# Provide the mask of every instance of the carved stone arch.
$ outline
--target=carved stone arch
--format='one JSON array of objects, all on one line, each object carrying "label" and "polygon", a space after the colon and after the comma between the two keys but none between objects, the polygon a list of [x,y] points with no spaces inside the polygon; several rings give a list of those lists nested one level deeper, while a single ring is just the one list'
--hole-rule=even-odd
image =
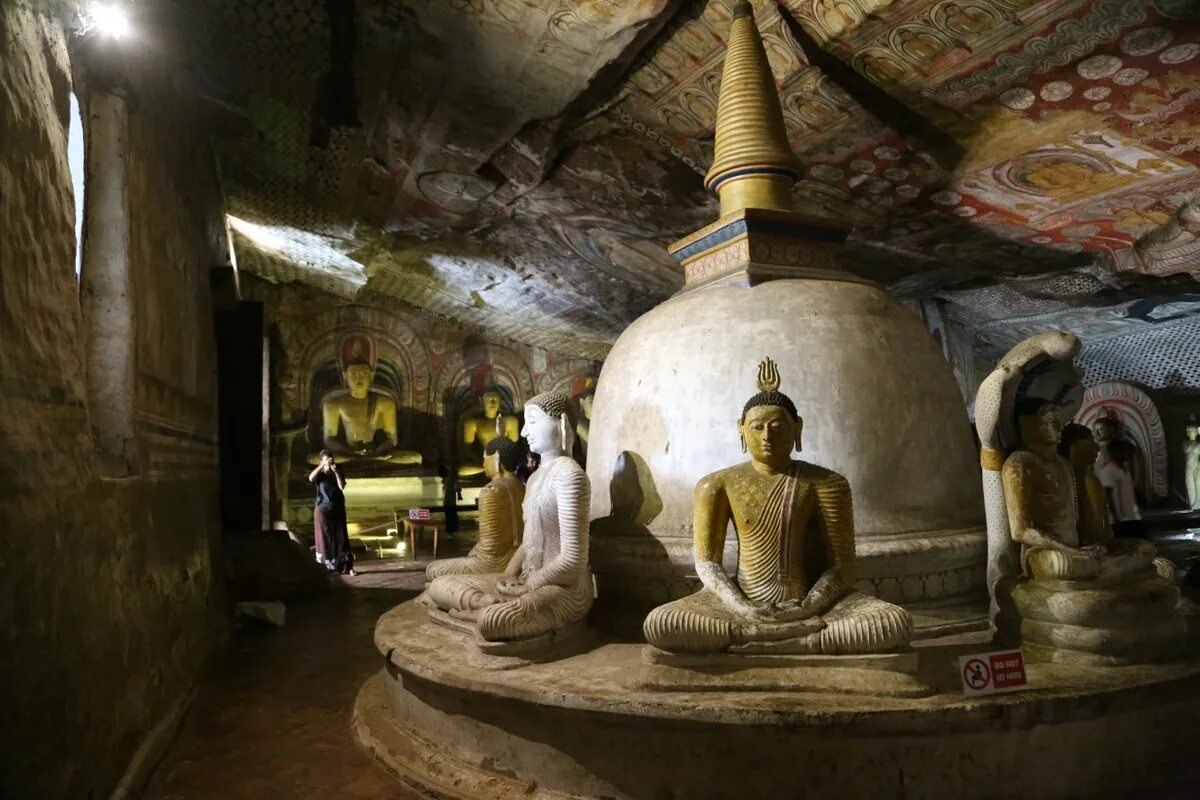
[{"label": "carved stone arch", "polygon": [[424,411],[430,407],[430,367],[426,347],[416,331],[400,318],[384,310],[357,306],[339,306],[316,313],[283,333],[288,373],[294,377],[284,389],[285,409],[293,414],[307,410],[309,386],[316,370],[336,356],[337,340],[349,329],[363,330],[376,340],[379,360],[386,360],[397,369],[401,378],[400,393],[397,398],[403,426],[413,411]]},{"label": "carved stone arch", "polygon": [[556,363],[539,376],[537,383],[537,392],[559,391],[572,396],[571,383],[577,379],[596,379],[596,367],[594,362],[574,359]]},{"label": "carved stone arch", "polygon": [[[491,373],[488,382],[509,390],[515,407],[512,411],[519,411],[524,402],[535,394],[532,374],[526,360],[512,350],[502,346],[488,343],[486,347],[487,354],[486,363]],[[434,380],[431,405],[436,415],[443,418],[446,413],[446,399],[455,389],[471,382],[473,372],[479,365],[469,364],[459,348],[446,356]]]},{"label": "carved stone arch", "polygon": [[1100,418],[1105,416],[1119,420],[1124,436],[1135,444],[1145,456],[1147,462],[1140,486],[1145,497],[1166,497],[1168,493],[1168,455],[1165,430],[1160,416],[1153,402],[1147,394],[1134,385],[1123,382],[1106,382],[1086,389],[1081,407],[1075,419],[1079,423],[1089,427]]}]

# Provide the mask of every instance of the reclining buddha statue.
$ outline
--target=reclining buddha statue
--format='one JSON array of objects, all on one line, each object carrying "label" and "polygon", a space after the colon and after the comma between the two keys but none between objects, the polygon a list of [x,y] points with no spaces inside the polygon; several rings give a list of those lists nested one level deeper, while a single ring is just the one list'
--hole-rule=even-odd
[{"label": "reclining buddha statue", "polygon": [[1063,418],[1073,414],[1081,394],[1078,372],[1070,362],[1080,347],[1075,336],[1052,331],[1019,344],[981,385],[976,402],[976,423],[981,437],[990,549],[1016,548],[1017,559],[1000,553],[989,553],[995,567],[988,583],[998,612],[996,640],[1012,646],[1019,632],[1020,644],[1032,655],[1057,661],[1093,664],[1117,664],[1149,660],[1172,650],[1187,626],[1175,607],[1178,599],[1172,564],[1156,556],[1154,546],[1142,539],[1113,537],[1103,491],[1091,469],[1098,447],[1089,430],[1074,424],[1064,427]]},{"label": "reclining buddha statue", "polygon": [[503,573],[520,543],[523,528],[522,505],[525,495],[525,487],[515,475],[516,470],[525,460],[523,445],[500,435],[493,438],[485,448],[484,473],[491,480],[480,492],[478,502],[478,518],[479,536],[476,544],[466,557],[437,560],[431,563],[426,570],[427,581],[446,575]]},{"label": "reclining buddha statue", "polygon": [[[844,477],[832,471],[791,457],[793,448],[799,449],[802,421],[792,400],[779,391],[780,380],[776,364],[768,358],[759,365],[758,392],[746,403],[737,427],[750,460],[703,477],[696,487],[694,505],[694,548],[696,571],[704,586],[698,592],[654,609],[645,620],[644,631],[648,643],[668,653],[813,654],[833,655],[888,652],[905,648],[912,636],[912,619],[906,610],[855,590],[856,560],[851,491]],[[721,566],[727,528],[732,521],[739,543],[736,581]]]},{"label": "reclining buddha statue", "polygon": [[428,599],[454,619],[468,623],[476,633],[482,650],[491,653],[517,652],[515,648],[495,647],[485,643],[527,644],[552,641],[571,630],[576,630],[593,604],[594,588],[588,561],[588,521],[590,490],[587,475],[569,455],[573,433],[568,412],[568,398],[559,392],[547,392],[534,397],[525,405],[525,424],[521,434],[527,439],[530,450],[541,455],[541,465],[528,480],[523,505],[524,532],[522,541],[502,574],[442,575],[428,584]]}]

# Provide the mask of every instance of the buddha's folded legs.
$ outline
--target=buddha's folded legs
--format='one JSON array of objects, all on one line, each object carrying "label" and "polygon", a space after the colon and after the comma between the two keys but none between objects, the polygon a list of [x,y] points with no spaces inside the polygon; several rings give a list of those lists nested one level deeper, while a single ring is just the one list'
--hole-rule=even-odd
[{"label": "buddha's folded legs", "polygon": [[707,589],[702,590],[653,609],[643,623],[643,632],[648,642],[659,649],[670,652],[721,652],[737,641],[735,634],[739,622],[731,610],[726,607],[714,593]]},{"label": "buddha's folded legs", "polygon": [[1103,578],[1118,578],[1146,573],[1152,566],[1155,552],[1154,547],[1144,540],[1128,539],[1117,539],[1107,543],[1105,556],[1094,557],[1046,548],[1029,548],[1025,555],[1027,570],[1032,578],[1047,580],[1085,580]]},{"label": "buddha's folded legs", "polygon": [[[644,622],[644,632],[648,642],[660,649],[672,652],[718,652],[733,648],[742,653],[805,653],[833,655],[884,652],[906,646],[912,637],[912,618],[904,609],[856,591],[850,593],[821,618],[820,623],[810,620],[787,623],[756,623],[742,619],[724,605],[714,593],[704,589],[692,595],[654,609]],[[823,624],[817,632],[810,632],[815,624]]]},{"label": "buddha's folded legs", "polygon": [[569,587],[550,585],[529,592],[515,599],[505,601],[503,594],[497,597],[502,601],[481,610],[477,617],[478,632],[486,641],[509,641],[529,638],[559,630],[583,619],[592,605],[593,597],[590,574],[585,574],[575,586]]},{"label": "buddha's folded legs", "polygon": [[505,576],[501,573],[494,574],[446,575],[435,578],[430,584],[427,590],[430,599],[440,608],[447,611],[468,611],[495,602],[491,598],[497,597],[496,583]]},{"label": "buddha's folded legs", "polygon": [[491,560],[469,555],[465,557],[437,560],[430,564],[426,571],[427,578],[431,580],[442,576],[495,573],[503,573],[508,560]]},{"label": "buddha's folded legs", "polygon": [[903,608],[857,591],[851,591],[823,616],[825,627],[819,632],[821,653],[829,655],[872,653],[893,650],[906,646],[912,638],[912,616]]}]

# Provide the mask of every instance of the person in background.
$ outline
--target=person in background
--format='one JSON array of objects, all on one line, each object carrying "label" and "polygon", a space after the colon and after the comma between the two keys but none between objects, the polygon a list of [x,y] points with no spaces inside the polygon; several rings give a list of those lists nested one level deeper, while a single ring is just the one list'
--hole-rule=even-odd
[{"label": "person in background", "polygon": [[540,455],[532,452],[528,452],[524,463],[518,467],[515,474],[522,483],[527,483],[529,478],[533,472],[537,470],[540,464]]},{"label": "person in background", "polygon": [[307,478],[314,484],[316,494],[313,518],[317,561],[325,566],[328,571],[352,576],[357,574],[353,567],[354,560],[349,541],[344,493],[346,481],[338,469],[335,459],[329,450],[321,450],[319,454],[320,461]]},{"label": "person in background", "polygon": [[1141,515],[1136,499],[1133,480],[1129,468],[1132,455],[1132,446],[1121,440],[1111,442],[1107,451],[1107,459],[1097,467],[1095,471],[1105,491],[1114,532],[1118,536],[1136,536],[1140,530]]}]

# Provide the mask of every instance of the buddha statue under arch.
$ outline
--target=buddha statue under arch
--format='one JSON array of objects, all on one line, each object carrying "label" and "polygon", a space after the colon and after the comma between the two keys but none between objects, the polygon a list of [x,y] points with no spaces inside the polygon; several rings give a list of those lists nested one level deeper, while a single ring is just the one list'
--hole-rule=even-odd
[{"label": "buddha statue under arch", "polygon": [[547,391],[534,397],[524,406],[525,424],[522,431],[531,451],[541,455],[541,465],[528,480],[523,506],[523,540],[502,574],[445,575],[437,578],[427,588],[427,597],[435,606],[472,629],[482,649],[491,654],[512,654],[524,647],[549,643],[579,628],[594,600],[594,586],[588,560],[590,484],[581,466],[569,456],[573,435],[566,394]]},{"label": "buddha statue under arch", "polygon": [[[696,486],[694,505],[694,550],[696,571],[704,587],[694,594],[653,609],[644,622],[644,633],[651,646],[672,653],[771,653],[832,655],[888,652],[906,648],[912,636],[912,619],[906,610],[853,589],[857,575],[851,490],[845,479],[834,471],[790,457],[800,445],[802,421],[792,400],[779,391],[780,379],[775,363],[768,358],[759,365],[758,393],[747,401],[737,425],[744,449],[750,451],[750,460],[705,476]],[[737,576],[732,578],[721,564],[728,524],[733,523],[739,546]]]},{"label": "buddha statue under arch", "polygon": [[491,480],[480,492],[478,500],[478,520],[479,534],[476,544],[466,557],[436,560],[426,568],[426,578],[431,581],[443,575],[455,575],[503,573],[520,543],[523,531],[522,505],[525,495],[525,487],[516,476],[516,470],[524,462],[525,450],[520,441],[514,442],[504,436],[496,436],[485,446],[484,473]]},{"label": "buddha statue under arch", "polygon": [[483,456],[487,446],[495,436],[501,435],[515,442],[519,437],[519,421],[515,416],[502,413],[503,396],[499,389],[493,387],[484,390],[479,396],[479,409],[474,413],[463,417],[459,427],[460,435],[459,439],[460,455],[457,472],[459,476],[473,476],[483,472]]},{"label": "buddha statue under arch", "polygon": [[[392,395],[373,386],[377,363],[377,352],[374,340],[364,332],[356,331],[343,335],[338,343],[338,365],[345,388],[328,393],[322,400],[322,441],[324,446],[344,463],[379,462],[401,465],[420,464],[422,460],[420,453],[398,449],[397,403]],[[310,463],[317,463],[317,456],[309,456]]]}]

